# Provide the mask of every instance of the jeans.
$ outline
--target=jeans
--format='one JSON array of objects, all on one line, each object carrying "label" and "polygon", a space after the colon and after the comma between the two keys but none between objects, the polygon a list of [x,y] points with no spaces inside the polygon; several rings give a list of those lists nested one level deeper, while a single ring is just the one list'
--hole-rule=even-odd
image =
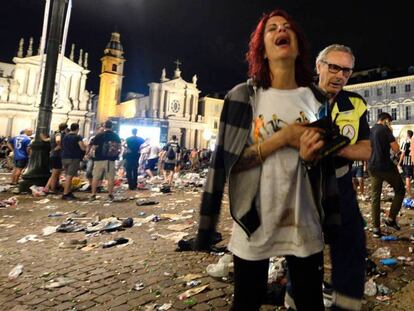
[{"label": "jeans", "polygon": [[395,194],[392,203],[390,211],[388,217],[393,220],[396,220],[397,215],[401,208],[405,193],[405,189],[403,180],[398,171],[397,167],[393,165],[393,168],[389,170],[385,171],[375,171],[369,170],[370,175],[371,179],[372,197],[372,219],[374,228],[380,228],[380,201],[382,189],[382,185],[384,181],[388,182],[394,190]]},{"label": "jeans", "polygon": [[130,189],[136,189],[137,185],[138,171],[138,159],[126,159],[125,163],[125,167],[126,175],[128,183]]}]

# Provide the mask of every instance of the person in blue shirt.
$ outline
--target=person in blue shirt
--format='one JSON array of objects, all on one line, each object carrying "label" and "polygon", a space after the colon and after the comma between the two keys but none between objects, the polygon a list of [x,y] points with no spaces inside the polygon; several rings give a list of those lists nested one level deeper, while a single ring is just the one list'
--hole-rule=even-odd
[{"label": "person in blue shirt", "polygon": [[8,144],[9,148],[13,151],[14,169],[12,173],[12,177],[11,184],[13,185],[17,185],[20,177],[24,168],[27,166],[29,158],[29,145],[31,141],[29,137],[34,133],[31,129],[26,129],[17,136],[13,137],[11,141]]}]

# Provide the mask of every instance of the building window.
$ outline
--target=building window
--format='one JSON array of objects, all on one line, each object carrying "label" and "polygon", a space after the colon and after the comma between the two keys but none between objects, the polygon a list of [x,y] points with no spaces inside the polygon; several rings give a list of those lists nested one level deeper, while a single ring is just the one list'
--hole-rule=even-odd
[{"label": "building window", "polygon": [[370,122],[370,110],[367,110],[367,121]]},{"label": "building window", "polygon": [[377,112],[377,119],[378,119],[380,114],[382,113],[382,109],[378,109]]},{"label": "building window", "polygon": [[391,94],[395,94],[396,92],[396,86],[391,86],[390,91]]},{"label": "building window", "polygon": [[411,118],[411,108],[410,106],[406,106],[405,109],[405,120],[410,120]]},{"label": "building window", "polygon": [[116,64],[112,64],[112,71],[116,72],[117,70],[117,65]]},{"label": "building window", "polygon": [[410,84],[406,84],[405,87],[405,92],[410,92],[411,90],[411,85]]},{"label": "building window", "polygon": [[0,69],[0,77],[3,77],[4,73],[4,70],[2,69]]},{"label": "building window", "polygon": [[218,127],[218,123],[215,119],[214,124],[214,129],[217,129]]},{"label": "building window", "polygon": [[397,108],[392,108],[391,111],[391,115],[393,120],[397,120]]},{"label": "building window", "polygon": [[382,96],[382,88],[377,88],[377,96]]},{"label": "building window", "polygon": [[369,90],[364,90],[364,97],[369,97]]}]

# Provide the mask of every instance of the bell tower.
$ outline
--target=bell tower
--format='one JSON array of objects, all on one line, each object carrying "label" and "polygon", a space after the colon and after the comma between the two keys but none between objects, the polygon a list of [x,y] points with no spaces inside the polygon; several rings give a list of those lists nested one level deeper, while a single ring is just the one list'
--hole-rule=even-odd
[{"label": "bell tower", "polygon": [[123,47],[120,41],[120,34],[117,32],[112,32],[111,38],[104,51],[104,55],[101,59],[102,67],[100,77],[99,97],[97,111],[97,123],[105,122],[108,118],[117,116],[117,106],[120,102],[120,97],[122,88],[123,72],[123,68],[125,60],[123,54],[124,54]]}]

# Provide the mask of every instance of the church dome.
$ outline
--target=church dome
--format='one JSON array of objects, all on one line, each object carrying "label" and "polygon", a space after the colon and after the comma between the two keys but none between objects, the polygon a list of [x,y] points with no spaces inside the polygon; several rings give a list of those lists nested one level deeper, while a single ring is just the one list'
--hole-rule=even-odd
[{"label": "church dome", "polygon": [[105,49],[105,55],[109,55],[108,54],[120,57],[124,52],[123,47],[120,41],[120,34],[117,32],[112,32],[111,36],[111,40],[108,43]]}]

